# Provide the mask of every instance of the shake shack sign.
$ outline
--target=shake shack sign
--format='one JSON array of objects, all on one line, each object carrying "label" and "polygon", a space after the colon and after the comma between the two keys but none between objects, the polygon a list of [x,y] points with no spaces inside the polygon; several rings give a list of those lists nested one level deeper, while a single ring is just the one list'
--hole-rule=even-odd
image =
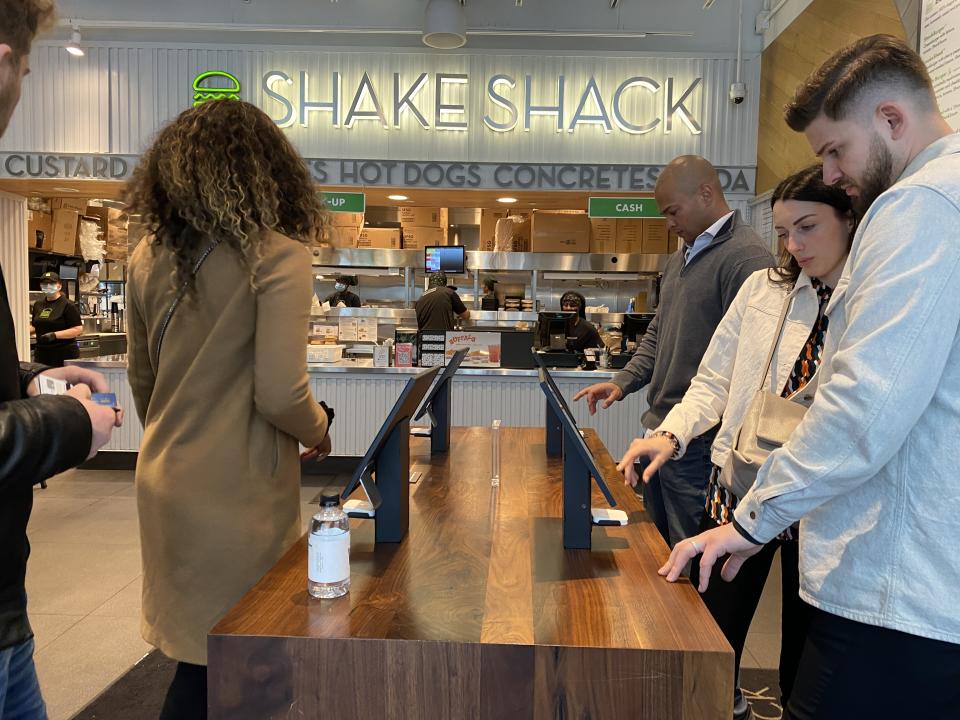
[{"label": "shake shack sign", "polygon": [[137,156],[130,156],[99,154],[24,153],[0,153],[0,165],[3,177],[30,179],[85,179],[120,180],[129,177],[137,161]]}]

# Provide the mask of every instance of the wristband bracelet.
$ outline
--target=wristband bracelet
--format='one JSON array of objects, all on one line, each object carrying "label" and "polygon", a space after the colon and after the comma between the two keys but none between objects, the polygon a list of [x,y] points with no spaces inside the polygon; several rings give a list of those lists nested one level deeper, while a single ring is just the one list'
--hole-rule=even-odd
[{"label": "wristband bracelet", "polygon": [[679,458],[681,450],[680,442],[673,433],[666,431],[657,431],[652,434],[651,437],[662,437],[667,439],[673,444],[674,451],[670,459],[675,460]]}]

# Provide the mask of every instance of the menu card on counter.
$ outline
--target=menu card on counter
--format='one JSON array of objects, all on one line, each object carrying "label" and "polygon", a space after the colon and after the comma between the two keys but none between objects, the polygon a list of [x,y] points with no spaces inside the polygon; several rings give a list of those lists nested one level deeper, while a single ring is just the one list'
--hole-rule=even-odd
[{"label": "menu card on counter", "polygon": [[341,317],[339,320],[339,341],[358,341],[358,318],[352,317]]},{"label": "menu card on counter", "polygon": [[501,359],[501,334],[496,332],[447,331],[446,336],[446,358],[448,362],[457,351],[463,348],[470,348],[462,363],[463,366],[486,367],[500,367]]},{"label": "menu card on counter", "polygon": [[326,340],[331,339],[336,342],[338,335],[338,327],[335,325],[316,322],[311,322],[310,336],[315,337],[320,337]]},{"label": "menu card on counter", "polygon": [[356,318],[356,340],[361,341],[376,342],[378,338],[378,318]]}]

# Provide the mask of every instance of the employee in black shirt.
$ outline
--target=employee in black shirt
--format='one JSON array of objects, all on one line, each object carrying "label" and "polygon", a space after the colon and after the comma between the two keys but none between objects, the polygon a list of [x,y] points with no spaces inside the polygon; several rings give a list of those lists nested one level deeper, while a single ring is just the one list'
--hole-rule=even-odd
[{"label": "employee in black shirt", "polygon": [[76,338],[84,332],[79,309],[61,293],[62,287],[58,273],[46,272],[40,277],[40,286],[45,298],[34,303],[32,309],[31,332],[36,333],[36,362],[49,366],[62,367],[65,360],[79,358],[79,348]]},{"label": "employee in black shirt", "polygon": [[324,301],[329,303],[331,307],[336,307],[342,302],[345,307],[361,307],[361,301],[359,296],[347,289],[357,283],[356,277],[348,275],[337,275],[335,282],[335,292],[327,297]]},{"label": "employee in black shirt", "polygon": [[487,276],[483,281],[483,295],[481,299],[481,309],[485,311],[495,311],[499,309],[499,302],[496,293],[496,285],[498,281],[492,277]]},{"label": "employee in black shirt", "polygon": [[464,319],[469,318],[470,313],[457,293],[447,286],[446,273],[439,271],[431,274],[428,285],[428,289],[417,302],[415,306],[419,330],[454,330],[454,316]]},{"label": "employee in black shirt", "polygon": [[567,291],[561,298],[561,309],[565,312],[575,312],[576,316],[572,337],[568,339],[568,349],[580,352],[588,348],[600,348],[603,344],[597,329],[589,322],[585,320],[585,312],[586,302],[584,296],[574,291]]}]

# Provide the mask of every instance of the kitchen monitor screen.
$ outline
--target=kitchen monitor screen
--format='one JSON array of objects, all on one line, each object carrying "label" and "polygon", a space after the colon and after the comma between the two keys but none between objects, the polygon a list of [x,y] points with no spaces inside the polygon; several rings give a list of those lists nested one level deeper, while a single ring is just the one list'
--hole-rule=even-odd
[{"label": "kitchen monitor screen", "polygon": [[425,256],[425,268],[427,273],[442,271],[446,273],[461,274],[465,272],[465,248],[461,246],[429,246],[424,248]]}]

